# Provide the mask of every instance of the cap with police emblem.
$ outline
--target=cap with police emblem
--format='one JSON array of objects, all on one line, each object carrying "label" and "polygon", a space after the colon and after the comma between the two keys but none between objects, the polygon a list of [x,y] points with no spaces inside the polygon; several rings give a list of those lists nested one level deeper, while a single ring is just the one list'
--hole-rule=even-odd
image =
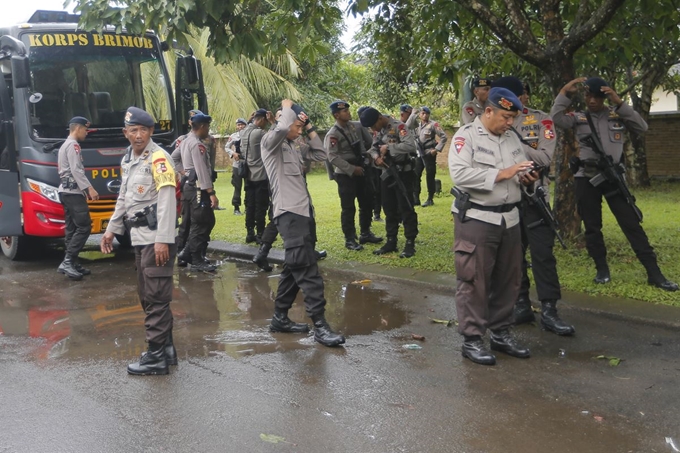
[{"label": "cap with police emblem", "polygon": [[432,113],[431,112],[430,108],[426,106],[422,106],[421,109],[421,111],[426,113],[428,114]]},{"label": "cap with police emblem", "polygon": [[84,125],[82,126],[89,127],[90,123],[88,119],[84,117],[80,116],[75,116],[77,117],[73,117],[69,122],[68,125],[75,124]]},{"label": "cap with police emblem", "polygon": [[505,76],[493,81],[491,84],[492,89],[494,87],[506,88],[518,97],[522,95],[524,91],[524,87],[520,79],[516,77],[512,76]]},{"label": "cap with police emblem", "polygon": [[372,107],[369,107],[361,113],[360,117],[360,121],[363,127],[371,127],[376,124],[376,123],[382,114],[376,109]]},{"label": "cap with police emblem", "polygon": [[193,115],[190,119],[190,120],[192,124],[210,124],[212,120],[212,117],[201,112],[202,113],[197,113]]},{"label": "cap with police emblem", "polygon": [[345,101],[341,100],[337,100],[330,104],[330,109],[332,114],[338,113],[342,110],[347,109],[349,108],[350,104]]},{"label": "cap with police emblem", "polygon": [[606,81],[601,78],[597,77],[591,77],[584,82],[587,87],[589,92],[596,97],[605,98],[606,94],[600,90],[603,87],[607,87],[610,85]]},{"label": "cap with police emblem", "polygon": [[494,87],[489,91],[488,102],[494,106],[502,110],[511,111],[522,111],[523,107],[516,95],[506,88],[498,87]]},{"label": "cap with police emblem", "polygon": [[128,108],[124,120],[126,125],[139,125],[154,128],[155,122],[151,115],[142,109],[133,106]]},{"label": "cap with police emblem", "polygon": [[243,118],[239,118],[236,120],[236,124],[242,124],[247,125],[247,121]]},{"label": "cap with police emblem", "polygon": [[400,107],[400,112],[405,112],[412,111],[413,109],[413,107],[411,105],[407,104],[402,104]]},{"label": "cap with police emblem", "polygon": [[298,104],[294,104],[290,107],[296,115],[297,119],[301,121],[306,125],[310,122],[308,115],[307,115],[302,107]]},{"label": "cap with police emblem", "polygon": [[268,113],[267,109],[263,108],[259,108],[261,109],[256,110],[253,116],[256,117],[261,116],[266,117],[267,113]]},{"label": "cap with police emblem", "polygon": [[474,88],[488,87],[491,86],[492,81],[488,78],[485,78],[475,77],[472,82],[473,89]]}]

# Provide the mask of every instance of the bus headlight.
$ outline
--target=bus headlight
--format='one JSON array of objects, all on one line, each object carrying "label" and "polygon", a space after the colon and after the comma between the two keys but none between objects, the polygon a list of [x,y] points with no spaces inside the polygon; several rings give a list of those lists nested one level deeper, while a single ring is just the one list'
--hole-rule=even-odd
[{"label": "bus headlight", "polygon": [[31,190],[39,194],[56,203],[60,203],[58,192],[58,188],[51,186],[50,185],[27,178],[27,181]]}]

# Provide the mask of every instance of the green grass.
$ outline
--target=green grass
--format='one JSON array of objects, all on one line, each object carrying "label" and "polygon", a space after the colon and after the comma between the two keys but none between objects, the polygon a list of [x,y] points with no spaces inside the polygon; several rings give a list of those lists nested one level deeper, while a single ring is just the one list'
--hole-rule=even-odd
[{"label": "green grass", "polygon": [[[327,179],[326,173],[317,170],[308,175],[308,183],[316,211],[319,243],[317,248],[328,250],[329,260],[338,263],[360,262],[454,274],[452,246],[453,242],[453,224],[450,209],[453,198],[448,194],[452,183],[445,170],[438,168],[438,178],[442,180],[442,195],[435,198],[435,206],[426,208],[417,208],[419,227],[416,256],[410,259],[400,259],[397,252],[379,257],[371,253],[378,245],[367,244],[362,252],[346,251],[340,225],[340,209],[336,183]],[[594,266],[579,238],[564,251],[558,244],[555,250],[562,289],[599,296],[623,297],[670,305],[680,306],[680,292],[670,293],[649,286],[646,282],[646,274],[605,203],[603,203],[603,231],[608,251],[612,282],[606,285],[597,285],[592,282],[595,273]],[[667,278],[676,281],[680,278],[680,203],[680,183],[658,183],[649,189],[635,190],[638,204],[645,216],[643,225],[658,256],[660,266]],[[216,185],[221,205],[228,209],[216,212],[217,222],[212,238],[230,242],[243,243],[245,237],[244,216],[233,216],[230,204],[233,188],[230,183],[230,173],[221,173]],[[384,223],[373,222],[373,232],[384,237]],[[404,238],[400,230],[399,246],[403,248]],[[281,247],[283,242],[279,238],[274,247]]]}]

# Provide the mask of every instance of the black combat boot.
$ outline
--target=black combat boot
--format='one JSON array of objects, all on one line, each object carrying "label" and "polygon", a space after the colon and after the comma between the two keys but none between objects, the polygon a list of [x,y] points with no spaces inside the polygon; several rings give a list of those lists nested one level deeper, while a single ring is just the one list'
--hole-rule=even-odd
[{"label": "black combat boot", "polygon": [[62,262],[58,268],[58,272],[65,275],[72,280],[81,280],[83,276],[74,266],[74,262],[71,256],[67,254]]},{"label": "black combat boot", "polygon": [[558,335],[565,336],[573,335],[575,331],[574,327],[566,323],[558,316],[556,306],[556,300],[547,300],[541,301],[542,307],[541,324],[545,331],[552,331]]},{"label": "black combat boot", "polygon": [[266,243],[262,243],[256,255],[253,257],[252,262],[256,264],[260,268],[266,272],[271,272],[273,269],[271,265],[269,264],[267,259],[270,250],[273,244]]},{"label": "black combat boot", "polygon": [[608,267],[605,263],[604,265],[597,266],[597,271],[595,279],[594,277],[594,282],[598,284],[605,284],[610,282],[611,281],[610,272]]},{"label": "black combat boot", "polygon": [[128,365],[127,370],[128,373],[134,375],[165,375],[169,374],[168,362],[167,362],[165,350],[166,345],[152,342],[149,342],[148,350],[142,356],[138,362]]},{"label": "black combat boot", "polygon": [[529,349],[521,347],[514,338],[508,329],[503,329],[496,331],[492,331],[490,337],[490,344],[491,350],[502,352],[517,358],[530,358],[530,353]]},{"label": "black combat boot", "polygon": [[373,251],[373,254],[380,255],[397,251],[397,239],[395,238],[388,237],[386,242],[385,243],[382,247],[378,249]]},{"label": "black combat boot", "polygon": [[[166,360],[168,364],[174,366],[178,365],[178,359],[176,349],[175,349],[171,330],[170,333],[165,343],[165,352]],[[141,359],[147,354],[147,350],[141,354],[140,359]]]},{"label": "black combat boot", "polygon": [[191,255],[187,246],[185,246],[177,255],[177,263],[178,267],[186,267],[187,265],[192,263]]},{"label": "black combat boot", "polygon": [[667,279],[661,272],[658,268],[658,266],[655,266],[656,269],[652,270],[653,271],[648,270],[648,284],[664,290],[671,292],[678,291],[679,287],[678,284]]},{"label": "black combat boot", "polygon": [[314,340],[324,345],[331,347],[340,345],[345,343],[345,338],[343,335],[333,332],[325,318],[324,314],[313,315],[312,318],[314,325]]},{"label": "black combat boot", "polygon": [[415,245],[415,241],[413,240],[407,239],[403,250],[398,257],[403,258],[409,258],[414,256],[416,252]]},{"label": "black combat boot", "polygon": [[243,215],[242,214],[242,212],[241,212],[239,207],[234,207],[234,209],[233,214],[239,216]]},{"label": "black combat boot", "polygon": [[472,362],[483,365],[495,365],[496,361],[496,357],[488,350],[480,336],[466,336],[462,348],[462,356],[471,360]]},{"label": "black combat boot", "polygon": [[534,322],[536,321],[534,313],[532,309],[531,301],[528,296],[520,295],[515,304],[514,309],[515,325]]},{"label": "black combat boot", "polygon": [[249,229],[248,228],[247,233],[245,240],[246,243],[252,243],[257,241],[257,237],[254,229]]},{"label": "black combat boot", "polygon": [[369,243],[379,243],[383,241],[382,237],[375,236],[375,235],[372,231],[368,230],[366,231],[361,233],[360,237],[359,238],[359,242],[360,244]]},{"label": "black combat boot", "polygon": [[325,259],[327,256],[328,255],[326,250],[323,250],[319,251],[315,250],[314,252],[318,261],[319,260]]},{"label": "black combat boot", "polygon": [[205,262],[202,257],[200,251],[192,253],[192,263],[198,263],[196,264],[191,264],[190,271],[203,272],[216,272],[216,266]]},{"label": "black combat boot", "polygon": [[207,264],[212,264],[210,260],[207,257],[207,251],[208,245],[207,243],[200,249],[201,261]]},{"label": "black combat boot", "polygon": [[363,250],[363,246],[356,242],[356,237],[346,237],[345,240],[345,246],[348,250],[359,251]]},{"label": "black combat boot", "polygon": [[435,205],[432,198],[428,198],[421,206],[422,207],[427,207]]},{"label": "black combat boot", "polygon": [[296,323],[289,319],[288,316],[287,311],[277,310],[276,309],[269,328],[271,332],[300,333],[305,333],[309,332],[309,325],[305,323]]}]

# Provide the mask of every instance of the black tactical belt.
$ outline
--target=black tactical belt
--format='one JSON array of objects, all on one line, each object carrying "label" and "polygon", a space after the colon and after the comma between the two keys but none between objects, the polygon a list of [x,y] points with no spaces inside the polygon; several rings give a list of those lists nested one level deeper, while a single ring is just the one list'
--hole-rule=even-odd
[{"label": "black tactical belt", "polygon": [[483,211],[499,213],[506,213],[512,211],[519,204],[515,203],[492,206],[486,206],[471,202],[471,208]]},{"label": "black tactical belt", "polygon": [[149,225],[148,220],[144,217],[134,217],[130,219],[124,219],[124,224],[128,229],[132,228],[136,228]]}]

